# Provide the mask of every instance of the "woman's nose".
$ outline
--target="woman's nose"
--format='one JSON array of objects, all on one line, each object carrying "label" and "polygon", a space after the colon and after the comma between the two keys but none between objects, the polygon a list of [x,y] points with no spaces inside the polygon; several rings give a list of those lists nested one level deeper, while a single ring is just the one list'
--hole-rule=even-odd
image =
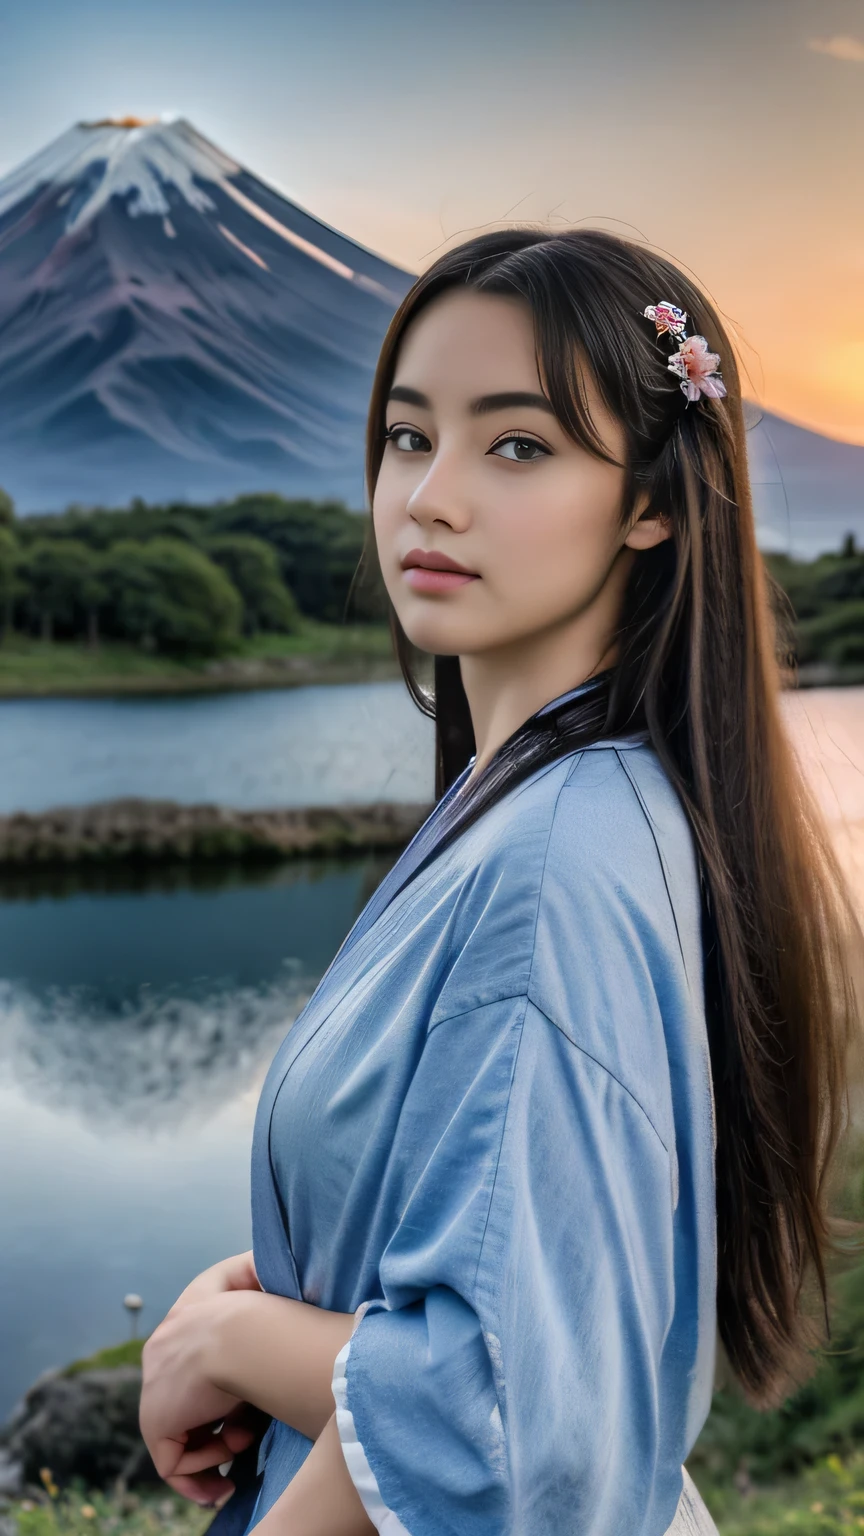
[{"label": "woman's nose", "polygon": [[464,479],[453,460],[436,455],[423,478],[413,491],[407,503],[407,509],[410,516],[422,526],[443,522],[457,531],[463,531],[471,521]]}]

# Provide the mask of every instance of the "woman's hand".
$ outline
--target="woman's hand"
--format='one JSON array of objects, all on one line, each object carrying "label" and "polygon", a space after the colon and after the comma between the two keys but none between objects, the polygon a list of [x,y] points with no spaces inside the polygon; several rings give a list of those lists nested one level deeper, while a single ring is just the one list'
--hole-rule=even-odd
[{"label": "woman's hand", "polygon": [[253,1253],[250,1249],[244,1253],[227,1258],[202,1271],[181,1293],[171,1310],[230,1291],[249,1290],[262,1291],[255,1267]]},{"label": "woman's hand", "polygon": [[[254,1440],[253,1409],[284,1422],[315,1441],[333,1412],[331,1383],[334,1360],[353,1330],[354,1314],[330,1312],[300,1301],[248,1289],[214,1290],[208,1296],[192,1301],[185,1292],[144,1346],[141,1431],[159,1474],[182,1494],[206,1503],[232,1490],[215,1470]],[[218,1434],[213,1433],[214,1422],[225,1421]]]},{"label": "woman's hand", "polygon": [[[220,1501],[234,1491],[234,1485],[217,1471],[253,1442],[256,1434],[247,1403],[214,1384],[212,1362],[220,1334],[220,1323],[230,1299],[223,1284],[225,1272],[201,1285],[213,1271],[208,1271],[194,1281],[145,1343],[142,1355],[143,1382],[140,1409],[140,1429],[157,1471],[179,1493],[205,1505]],[[189,1299],[195,1285],[200,1299]]]}]

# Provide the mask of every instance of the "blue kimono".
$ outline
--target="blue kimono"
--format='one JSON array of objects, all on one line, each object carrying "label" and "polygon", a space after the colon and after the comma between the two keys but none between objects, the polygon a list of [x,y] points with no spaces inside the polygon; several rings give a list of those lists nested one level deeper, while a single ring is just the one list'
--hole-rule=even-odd
[{"label": "blue kimono", "polygon": [[[713,1104],[705,1024],[699,882],[690,824],[645,735],[598,743],[537,769],[435,854],[436,825],[472,765],[456,781],[377,891],[282,1045],[265,1082],[255,1128],[252,1178],[255,1263],[264,1290],[358,1316],[353,1336],[336,1363],[333,1386],[346,1462],[370,1517],[383,1536],[645,1536],[715,1529],[681,1468],[710,1408],[715,1342],[715,1224]],[[311,1449],[307,1438],[274,1420],[260,1449],[262,1482],[250,1526],[273,1505]]]}]

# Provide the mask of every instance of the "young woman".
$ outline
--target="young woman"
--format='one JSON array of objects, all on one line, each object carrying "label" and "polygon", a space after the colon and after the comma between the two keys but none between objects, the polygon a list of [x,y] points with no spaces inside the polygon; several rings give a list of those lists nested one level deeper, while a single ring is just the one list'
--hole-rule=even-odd
[{"label": "young woman", "polygon": [[[682,1467],[710,1407],[717,1329],[733,1371],[754,1403],[775,1402],[803,1362],[810,1340],[801,1299],[809,1275],[824,1288],[825,1172],[844,1117],[844,1065],[855,1014],[849,948],[860,936],[838,869],[781,729],[773,624],[753,527],[739,384],[730,340],[705,296],[675,266],[640,246],[601,232],[515,230],[476,238],[444,256],[412,287],[384,343],[370,409],[367,470],[376,543],[407,683],[417,704],[436,718],[438,803],[374,896],[279,1051],[262,1092],[252,1156],[254,1251],[210,1269],[190,1286],[145,1346],[141,1426],[159,1471],[180,1492],[212,1504],[235,1486],[219,1475],[242,1450],[258,1467],[217,1518],[226,1530],[273,1536],[564,1536],[650,1536],[714,1528]],[[431,698],[415,672],[423,654],[435,658]]]}]

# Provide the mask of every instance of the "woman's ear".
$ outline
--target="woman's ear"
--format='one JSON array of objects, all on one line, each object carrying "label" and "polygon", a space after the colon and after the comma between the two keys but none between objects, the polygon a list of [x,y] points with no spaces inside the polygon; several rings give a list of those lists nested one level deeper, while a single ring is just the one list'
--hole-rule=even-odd
[{"label": "woman's ear", "polygon": [[649,511],[649,497],[647,492],[643,492],[637,500],[632,516],[630,528],[623,542],[627,546],[635,550],[647,550],[670,538],[672,533],[671,517]]}]

